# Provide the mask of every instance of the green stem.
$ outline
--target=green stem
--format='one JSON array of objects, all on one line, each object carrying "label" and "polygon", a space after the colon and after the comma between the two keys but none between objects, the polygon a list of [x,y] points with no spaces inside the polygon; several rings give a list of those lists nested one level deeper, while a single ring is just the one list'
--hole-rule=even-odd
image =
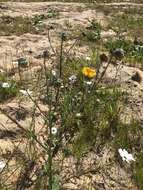
[{"label": "green stem", "polygon": [[21,70],[19,64],[18,65],[18,71],[20,82],[20,86],[22,83],[22,79]]},{"label": "green stem", "polygon": [[62,73],[62,68],[63,54],[63,39],[61,37],[61,42],[60,55],[60,61],[59,65],[60,77],[61,79]]},{"label": "green stem", "polygon": [[50,102],[49,106],[48,121],[49,121],[48,123],[46,119],[47,127],[47,135],[48,133],[48,127],[49,129],[48,147],[50,148],[47,148],[48,158],[47,162],[48,170],[48,181],[47,190],[52,190],[52,181],[53,177],[52,170],[52,134],[51,129],[52,131],[52,125],[51,110],[51,105],[52,107],[51,103],[52,102],[51,100],[51,96],[49,100],[48,94],[50,89],[49,88],[47,72],[46,63],[46,56],[44,53],[44,61],[43,63],[45,72],[46,82],[46,87],[47,97],[47,101],[49,101]]},{"label": "green stem", "polygon": [[49,113],[49,127],[50,131],[49,138],[49,146],[48,157],[49,155],[48,160],[48,166],[49,172],[48,170],[49,176],[48,175],[49,179],[48,190],[52,190],[52,181],[53,177],[52,168],[52,134],[51,129],[52,131],[52,126],[51,111],[51,106],[50,104]]}]

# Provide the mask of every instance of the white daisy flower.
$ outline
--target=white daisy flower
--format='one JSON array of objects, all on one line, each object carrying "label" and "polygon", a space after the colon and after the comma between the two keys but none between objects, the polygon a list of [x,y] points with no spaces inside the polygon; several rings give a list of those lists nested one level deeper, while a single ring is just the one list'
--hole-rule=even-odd
[{"label": "white daisy flower", "polygon": [[3,161],[0,161],[0,173],[6,165],[7,164]]},{"label": "white daisy flower", "polygon": [[85,59],[87,60],[85,61],[90,61],[91,59],[91,58],[87,56]]},{"label": "white daisy flower", "polygon": [[81,113],[78,113],[77,112],[76,117],[79,117],[77,118],[81,117]]},{"label": "white daisy flower", "polygon": [[97,101],[99,103],[100,103],[100,99],[97,98],[96,102]]},{"label": "white daisy flower", "polygon": [[54,77],[56,76],[56,72],[57,71],[53,70],[51,72]]},{"label": "white daisy flower", "polygon": [[118,151],[123,161],[126,161],[128,163],[131,161],[135,161],[135,160],[132,154],[128,153],[125,149],[120,149],[122,148],[118,149]]},{"label": "white daisy flower", "polygon": [[92,83],[92,81],[84,81],[84,83],[90,86]]},{"label": "white daisy flower", "polygon": [[77,78],[76,75],[73,75],[69,77],[70,84],[71,82],[72,84],[76,82]]},{"label": "white daisy flower", "polygon": [[51,129],[51,133],[54,135],[56,135],[57,131],[57,128],[56,127],[52,127]]},{"label": "white daisy flower", "polygon": [[21,93],[26,96],[31,95],[32,95],[32,90],[31,92],[28,88],[27,90],[19,90],[20,92]]},{"label": "white daisy flower", "polygon": [[10,88],[11,86],[12,85],[6,82],[3,82],[2,84],[2,88]]}]

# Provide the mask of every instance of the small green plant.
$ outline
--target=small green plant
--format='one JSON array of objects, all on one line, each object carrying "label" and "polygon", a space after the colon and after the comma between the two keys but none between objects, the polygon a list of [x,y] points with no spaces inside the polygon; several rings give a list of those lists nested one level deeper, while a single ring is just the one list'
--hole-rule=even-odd
[{"label": "small green plant", "polygon": [[134,45],[131,41],[127,41],[123,39],[118,39],[116,40],[110,40],[106,42],[105,46],[108,50],[112,51],[116,49],[121,48],[127,53],[129,53],[134,50]]},{"label": "small green plant", "polygon": [[111,52],[116,49],[120,48],[124,50],[125,54],[125,60],[129,62],[131,63],[129,64],[133,64],[138,63],[142,68],[143,58],[143,46],[141,41],[140,44],[141,45],[136,45],[131,41],[123,39],[119,39],[115,40],[110,40],[106,42],[105,47]]},{"label": "small green plant", "polygon": [[88,40],[91,41],[95,41],[93,42],[100,40],[101,38],[101,25],[98,23],[93,19],[94,20],[89,21],[89,26],[85,27],[87,28],[82,31],[82,35]]},{"label": "small green plant", "polygon": [[58,16],[59,14],[56,10],[52,9],[49,9],[47,13],[47,18],[53,18]]},{"label": "small green plant", "polygon": [[129,124],[122,124],[124,123],[120,122],[117,128],[117,131],[116,136],[114,142],[114,144],[117,149],[123,147],[126,149],[132,149],[133,145],[134,147],[134,149],[138,150],[138,151],[142,149],[141,144],[142,138],[141,140],[142,129],[139,124],[138,122],[133,120],[132,122],[131,120]]},{"label": "small green plant", "polygon": [[33,24],[36,25],[40,24],[45,18],[46,18],[44,14],[39,14],[41,15],[34,15],[32,19]]},{"label": "small green plant", "polygon": [[[85,60],[76,61],[78,62],[76,63],[73,61],[65,63],[63,69],[63,74],[65,82],[62,83],[68,82],[67,81],[72,72],[77,78],[74,87],[69,86],[68,89],[64,91],[62,102],[60,105],[61,108],[62,118],[64,118],[64,123],[66,120],[65,126],[66,130],[71,134],[76,134],[72,149],[71,151],[78,157],[82,156],[83,153],[87,151],[96,143],[103,144],[109,140],[112,132],[116,131],[116,128],[118,124],[119,107],[122,95],[119,89],[114,87],[106,88],[101,88],[100,86],[92,89],[92,85],[93,81],[83,77],[81,70],[82,66],[88,66],[89,63]],[[88,67],[84,67],[83,72],[88,72]],[[97,67],[95,60],[93,65],[92,63],[92,67]],[[89,74],[94,76],[94,73],[91,69]],[[64,111],[66,110],[68,105],[68,111]],[[98,58],[97,55],[96,53],[96,58]],[[98,143],[98,139],[100,139]]]},{"label": "small green plant", "polygon": [[0,102],[2,102],[11,98],[15,97],[17,95],[18,91],[16,85],[13,83],[11,83],[11,86],[7,88],[1,86],[0,89]]},{"label": "small green plant", "polygon": [[18,92],[18,88],[15,82],[12,80],[7,81],[5,76],[4,75],[0,75],[0,102],[2,102],[9,99],[14,97],[16,96]]},{"label": "small green plant", "polygon": [[43,20],[50,18],[53,18],[58,16],[59,14],[56,10],[52,9],[49,9],[47,13],[45,14],[37,14],[32,17],[32,20],[31,20],[34,26],[37,26],[43,22]]},{"label": "small green plant", "polygon": [[33,19],[29,17],[24,17],[20,16],[14,17],[7,16],[4,16],[0,17],[0,34],[3,35],[10,35],[14,34],[17,35],[21,35],[25,33],[37,33],[42,30],[40,26],[37,32],[37,20],[40,21],[37,19]]}]

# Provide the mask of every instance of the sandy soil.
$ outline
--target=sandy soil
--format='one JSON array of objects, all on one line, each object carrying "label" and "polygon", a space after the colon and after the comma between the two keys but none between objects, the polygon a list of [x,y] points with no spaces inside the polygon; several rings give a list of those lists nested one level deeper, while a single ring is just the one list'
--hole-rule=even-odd
[{"label": "sandy soil", "polygon": [[[20,16],[25,17],[31,17],[34,15],[46,14],[48,10],[53,9],[59,12],[58,17],[50,19],[45,19],[44,22],[45,26],[52,24],[55,26],[51,33],[51,37],[53,46],[57,49],[59,48],[59,40],[58,36],[60,32],[64,30],[68,32],[70,24],[71,30],[74,28],[79,28],[82,26],[87,26],[88,20],[94,18],[103,25],[107,24],[108,20],[104,13],[97,10],[90,9],[88,5],[76,3],[62,3],[56,2],[46,3],[22,3],[8,2],[6,3],[0,3],[0,16],[4,15],[8,15],[14,17]],[[44,50],[49,49],[50,45],[47,36],[47,32],[46,30],[42,33],[37,35],[28,33],[20,36],[11,35],[9,36],[0,36],[0,68],[5,70],[9,70],[14,67],[15,69],[17,66],[17,58],[24,56],[32,63],[32,67],[38,70],[40,65],[43,60],[41,56]],[[117,66],[112,65],[108,68],[106,76],[106,80],[112,81],[116,76],[118,84],[120,84],[121,88],[126,91],[130,94],[128,100],[128,105],[126,109],[123,113],[124,117],[129,114],[131,118],[133,117],[140,120],[143,120],[143,71],[139,69],[129,66],[123,64],[125,63],[119,63],[120,71],[117,76],[116,74]],[[22,136],[22,132],[2,113],[0,115],[0,136],[1,134],[0,143],[0,147],[3,153],[9,151],[13,151],[19,140]],[[112,178],[115,178],[112,180],[107,178],[107,184],[114,185],[116,190],[121,190],[119,186],[119,179],[121,179],[122,185],[126,185],[123,190],[135,188],[127,172],[123,171],[121,167],[120,172],[117,165],[110,168],[106,175],[110,172]],[[31,110],[33,106],[32,102],[25,100],[21,105],[26,112],[26,119],[18,121],[26,129],[31,123]],[[17,116],[15,110],[19,111],[19,105],[17,100],[13,100],[10,102],[6,102],[5,104],[1,104],[0,107],[5,109],[12,117],[16,118]],[[97,159],[97,163],[94,163],[93,166],[100,164],[103,168],[105,164],[106,166],[105,155],[106,153],[106,159],[108,160],[108,152],[103,149],[103,155],[102,160],[100,156],[97,158],[95,153],[91,153],[90,157],[92,161]],[[39,133],[39,131],[43,130],[44,122],[39,112],[37,110],[36,132]],[[84,57],[89,54],[89,49],[85,46],[81,46],[83,47],[78,47],[80,56]],[[143,4],[129,3],[125,3],[124,2],[120,3],[104,4],[108,6],[113,5],[117,6],[124,5],[143,6]],[[104,183],[104,175],[93,175],[93,180],[100,184]],[[115,36],[115,33],[112,31],[103,31],[101,35],[104,38]],[[142,79],[141,82],[131,80],[131,77],[138,71]],[[78,187],[72,183],[67,185],[64,189],[77,189]],[[43,105],[39,104],[40,108],[45,112],[47,111],[47,107]],[[73,42],[74,41],[70,40],[66,44],[66,48],[70,47]],[[111,156],[109,159],[112,159],[113,154],[109,154]],[[106,189],[112,190],[107,185]],[[79,179],[81,184],[81,180],[85,181],[85,179]],[[24,150],[23,145],[21,149]],[[65,173],[62,173],[63,176]],[[29,71],[25,71],[25,73]],[[115,173],[117,174],[115,177]],[[77,184],[80,182],[76,182]]]},{"label": "sandy soil", "polygon": [[[20,16],[25,17],[31,17],[34,15],[46,14],[51,9],[55,10],[59,12],[59,14],[58,18],[47,19],[45,20],[44,21],[45,26],[52,24],[56,27],[52,30],[51,34],[52,42],[54,47],[58,46],[57,40],[58,41],[57,37],[61,31],[66,30],[68,30],[64,23],[68,23],[72,27],[76,27],[78,28],[83,25],[87,25],[88,19],[96,18],[99,22],[105,21],[103,13],[98,11],[89,9],[86,5],[83,4],[67,3],[14,3],[8,2],[10,3],[1,3],[0,10],[0,15],[8,15],[14,17]],[[32,57],[34,57],[40,54],[44,50],[49,48],[49,44],[47,38],[47,31],[45,31],[44,34],[35,35],[33,34],[26,34],[19,36],[1,36],[0,39],[0,66],[3,67],[10,67],[15,63],[17,58],[23,55],[28,57],[28,52],[30,49],[33,53]]]}]

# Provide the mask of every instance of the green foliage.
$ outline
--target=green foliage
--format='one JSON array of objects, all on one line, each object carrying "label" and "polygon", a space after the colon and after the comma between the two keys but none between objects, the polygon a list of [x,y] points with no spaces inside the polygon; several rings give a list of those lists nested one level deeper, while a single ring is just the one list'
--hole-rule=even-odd
[{"label": "green foliage", "polygon": [[[67,140],[72,139],[72,145],[71,151],[78,157],[82,156],[84,152],[89,150],[95,143],[100,144],[104,144],[112,139],[112,133],[115,133],[119,120],[119,114],[120,104],[122,100],[122,94],[119,89],[113,86],[112,87],[94,86],[86,84],[86,82],[90,82],[94,84],[94,80],[85,78],[82,73],[83,66],[91,66],[94,68],[98,67],[99,62],[98,57],[98,53],[94,51],[91,54],[91,60],[89,61],[82,59],[78,59],[66,60],[63,65],[63,72],[62,79],[59,84],[65,87],[61,90],[59,94],[58,109],[58,113],[61,117],[62,132]],[[77,78],[74,84],[69,84],[69,77],[72,75],[76,75]],[[53,84],[57,89],[57,84],[54,78]]]},{"label": "green foliage", "polygon": [[134,170],[134,177],[139,189],[140,190],[142,190],[143,188],[143,153],[140,153],[138,156]]},{"label": "green foliage", "polygon": [[[15,82],[15,81],[12,80],[8,81],[7,80],[5,75],[0,75],[0,102],[2,102],[11,98],[15,97],[18,93],[18,88]],[[3,83],[7,83],[11,86],[9,87],[5,87],[7,88],[2,87]]]},{"label": "green foliage", "polygon": [[31,22],[32,20],[32,23],[36,26],[42,23],[43,21],[44,20],[49,18],[53,18],[58,16],[59,14],[56,10],[52,9],[51,10],[50,8],[46,14],[37,14],[33,16]]},{"label": "green foliage", "polygon": [[117,32],[122,32],[126,31],[127,32],[129,36],[134,37],[135,37],[136,34],[138,37],[142,37],[141,34],[141,32],[143,28],[143,18],[139,16],[139,17],[136,15],[125,13],[123,14],[114,16],[111,22],[111,26],[113,29],[117,29],[119,31]]},{"label": "green foliage", "polygon": [[142,139],[141,137],[142,131],[142,129],[138,123],[139,122],[132,120],[134,121],[132,121],[128,124],[124,124],[120,122],[120,125],[118,125],[117,130],[117,131],[114,142],[115,144],[116,149],[123,147],[126,149],[132,149],[132,147],[138,151],[139,151],[143,148],[142,145],[142,141],[141,143]]},{"label": "green foliage", "polygon": [[116,40],[110,40],[106,42],[105,46],[108,50],[113,51],[114,49],[121,48],[125,51],[125,55],[126,55],[125,59],[129,61],[131,62],[129,63],[136,63],[136,62],[140,64],[143,64],[143,43],[140,43],[140,45],[136,45],[131,41],[122,39],[118,39]]},{"label": "green foliage", "polygon": [[[60,107],[64,109],[61,110],[62,116],[62,118],[66,118],[63,121],[63,126],[69,134],[75,136],[75,138],[73,146],[73,153],[78,157],[80,157],[84,152],[89,150],[89,149],[93,144],[97,143],[97,137],[99,140],[99,144],[105,143],[109,140],[111,139],[111,133],[115,131],[117,123],[117,119],[119,110],[119,105],[121,94],[119,90],[117,89],[103,89],[95,89],[91,90],[88,94],[88,89],[84,89],[89,87],[87,87],[86,87],[82,84],[79,85],[79,86],[83,88],[83,92],[81,92],[79,88],[79,93],[76,95],[78,84],[71,92],[70,90],[70,95],[66,96],[64,94],[64,99],[61,103],[65,106],[63,108],[62,104]],[[76,117],[77,112],[78,113],[82,114],[81,115],[80,117]]]},{"label": "green foliage", "polygon": [[83,29],[82,33],[82,37],[83,37],[87,40],[93,42],[97,41],[101,39],[101,25],[98,23],[93,19],[94,20],[89,21],[90,23],[88,27],[85,28],[87,29]]},{"label": "green foliage", "polygon": [[115,90],[116,89],[104,89],[100,91],[91,92],[91,94],[90,95],[86,95],[85,100],[82,104],[82,115],[80,123],[79,132],[73,148],[77,156],[81,156],[84,151],[88,151],[91,146],[96,143],[96,145],[103,144],[104,144],[111,139],[111,133],[115,131],[117,123],[118,112],[119,110],[118,105],[120,98],[120,92]]},{"label": "green foliage", "polygon": [[32,21],[34,25],[40,24],[43,20],[44,18],[45,20],[45,15],[43,14],[37,15],[37,14],[33,16]]},{"label": "green foliage", "polygon": [[47,14],[47,18],[53,18],[58,16],[59,14],[56,10],[52,9],[51,9],[49,10],[48,10]]},{"label": "green foliage", "polygon": [[38,31],[41,31],[41,26],[37,31],[37,27],[34,25],[38,23],[35,21],[37,18],[36,19],[32,19],[28,17],[16,16],[18,17],[3,16],[1,17],[0,18],[0,35],[10,35],[14,34],[17,35],[21,35],[25,33],[38,33]]},{"label": "green foliage", "polygon": [[55,175],[54,177],[53,175],[53,181],[52,190],[60,190],[59,177]]},{"label": "green foliage", "polygon": [[87,152],[85,151],[89,151],[89,150],[96,141],[97,132],[97,128],[94,126],[89,124],[89,125],[84,128],[84,125],[82,129],[82,126],[80,130],[79,128],[79,134],[77,134],[77,136],[75,140],[75,142],[73,146],[73,154],[78,158],[82,157],[83,153]]},{"label": "green foliage", "polygon": [[116,39],[118,40],[113,40],[115,41],[111,40],[107,41],[105,45],[106,48],[111,51],[118,48],[121,48],[125,51],[129,53],[129,52],[134,50],[134,46],[132,42],[130,41],[126,41],[123,39]]}]

